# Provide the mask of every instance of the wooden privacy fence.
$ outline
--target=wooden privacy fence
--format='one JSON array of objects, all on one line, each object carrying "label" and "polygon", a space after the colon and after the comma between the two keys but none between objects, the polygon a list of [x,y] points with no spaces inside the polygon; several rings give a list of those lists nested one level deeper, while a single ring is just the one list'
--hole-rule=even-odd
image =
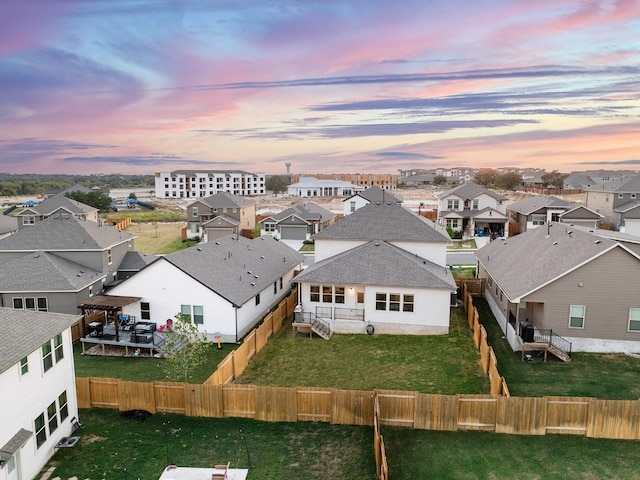
[{"label": "wooden privacy fence", "polygon": [[379,480],[388,480],[389,476],[389,472],[383,438],[380,431],[379,418],[379,406],[378,397],[376,397],[374,403],[374,416],[373,420],[374,434],[374,452],[376,464],[376,473]]},{"label": "wooden privacy fence", "polygon": [[223,385],[229,383],[239,377],[243,372],[251,360],[266,344],[270,337],[281,329],[285,320],[292,317],[294,309],[297,303],[297,286],[291,290],[289,295],[280,302],[276,308],[265,317],[260,325],[249,333],[244,339],[240,347],[230,352],[218,365],[216,370],[204,383],[208,385]]},{"label": "wooden privacy fence", "polygon": [[[473,295],[467,291],[467,283],[463,283],[463,306],[466,313],[469,326],[473,332],[473,336],[476,347],[479,349],[481,357],[481,364],[483,372],[489,377],[490,383],[490,391],[492,395],[506,396],[510,396],[506,381],[498,372],[496,357],[492,347],[487,343],[487,334],[485,328],[480,324],[478,311],[473,304]],[[484,287],[480,290],[484,291]]]},{"label": "wooden privacy fence", "polygon": [[640,400],[601,400],[585,397],[544,397],[536,398],[487,395],[441,395],[412,392],[378,390],[374,391],[344,390],[329,388],[259,386],[246,384],[213,385],[166,382],[132,382],[107,378],[76,378],[78,404],[80,408],[108,408],[120,410],[143,409],[153,413],[169,413],[206,417],[239,417],[267,421],[318,421],[344,425],[401,426],[416,429],[451,431],[479,430],[500,433],[529,435],[568,434],[599,438],[640,440]]}]

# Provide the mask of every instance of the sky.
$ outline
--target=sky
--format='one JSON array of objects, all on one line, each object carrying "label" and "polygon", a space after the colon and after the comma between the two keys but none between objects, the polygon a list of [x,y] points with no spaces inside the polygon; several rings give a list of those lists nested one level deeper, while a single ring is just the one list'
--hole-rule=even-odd
[{"label": "sky", "polygon": [[555,169],[565,172],[602,169],[640,169],[640,0],[0,0],[0,173],[147,174],[177,170],[240,170],[283,175],[289,162],[291,173],[395,173],[399,170],[446,167],[494,168],[509,167]]}]

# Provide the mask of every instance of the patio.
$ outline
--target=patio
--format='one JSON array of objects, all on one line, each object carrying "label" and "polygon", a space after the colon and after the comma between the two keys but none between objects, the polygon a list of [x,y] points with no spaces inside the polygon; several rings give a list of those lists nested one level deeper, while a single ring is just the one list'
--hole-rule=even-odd
[{"label": "patio", "polygon": [[228,464],[219,466],[227,468],[206,468],[184,467],[169,465],[165,469],[158,480],[215,480],[219,479],[232,480],[246,480],[248,473],[248,469],[238,469],[228,468]]}]

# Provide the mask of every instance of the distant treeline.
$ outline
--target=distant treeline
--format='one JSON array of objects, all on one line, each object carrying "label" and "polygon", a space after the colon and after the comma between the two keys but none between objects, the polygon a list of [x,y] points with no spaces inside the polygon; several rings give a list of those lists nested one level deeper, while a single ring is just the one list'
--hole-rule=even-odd
[{"label": "distant treeline", "polygon": [[0,196],[11,196],[42,195],[47,192],[63,190],[77,184],[92,188],[96,187],[101,190],[106,190],[118,188],[144,188],[148,187],[155,188],[154,175],[124,175],[120,174],[100,175],[56,175],[34,174],[16,174],[0,173]]}]

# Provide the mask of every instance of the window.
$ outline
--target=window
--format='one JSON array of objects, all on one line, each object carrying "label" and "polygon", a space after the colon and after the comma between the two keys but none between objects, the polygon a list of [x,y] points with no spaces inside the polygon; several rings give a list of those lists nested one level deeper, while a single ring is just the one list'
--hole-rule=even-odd
[{"label": "window", "polygon": [[344,304],[345,302],[345,287],[343,286],[337,286],[335,287],[335,291],[334,302],[337,304]]},{"label": "window", "polygon": [[385,311],[387,308],[387,294],[385,293],[376,293],[376,310],[381,311]]},{"label": "window", "polygon": [[402,311],[405,312],[413,312],[414,310],[414,295],[412,294],[404,294],[403,297],[403,307]]},{"label": "window", "polygon": [[474,199],[472,203],[472,209],[477,210],[479,207],[479,201],[478,199]]},{"label": "window", "polygon": [[150,303],[148,302],[142,302],[140,303],[141,315],[141,319],[145,320],[149,320],[151,319],[150,314]]},{"label": "window", "polygon": [[45,426],[45,421],[44,412],[35,419],[34,424],[35,428],[34,429],[36,433],[36,440],[37,448],[40,448],[45,442],[47,438],[47,434]]},{"label": "window", "polygon": [[531,215],[532,225],[537,225],[535,226],[544,225],[546,220],[546,216],[543,214],[535,214]]},{"label": "window", "polygon": [[279,288],[282,289],[283,287],[283,277],[280,277],[279,282]]},{"label": "window", "polygon": [[56,431],[58,426],[58,422],[56,402],[54,400],[47,409],[47,417],[48,421],[49,435]]},{"label": "window", "polygon": [[180,309],[181,315],[183,320],[189,322],[191,321],[191,306],[189,305],[181,305],[181,311]]},{"label": "window", "polygon": [[629,315],[629,325],[628,330],[631,331],[640,331],[640,308],[630,308]]},{"label": "window", "polygon": [[320,300],[320,286],[318,285],[311,285],[310,288],[310,301],[313,302],[319,302]]},{"label": "window", "polygon": [[350,201],[350,212],[355,212],[356,210],[356,202],[354,201]]},{"label": "window", "polygon": [[458,210],[459,208],[459,200],[450,199],[448,200],[447,201],[447,209],[450,210]]},{"label": "window", "polygon": [[260,294],[257,294],[255,297],[255,304],[256,306],[260,304]]},{"label": "window", "polygon": [[108,264],[111,265],[112,263],[112,251],[113,250],[109,249],[107,251],[107,256]]},{"label": "window", "polygon": [[23,375],[27,374],[29,370],[28,363],[28,357],[24,356],[20,361],[20,369],[21,375]]},{"label": "window", "polygon": [[273,287],[273,293],[276,294],[277,294],[277,282],[274,282]]},{"label": "window", "polygon": [[322,301],[325,303],[332,303],[333,299],[332,296],[332,286],[322,286],[322,293],[323,293],[322,297]]},{"label": "window", "polygon": [[23,309],[24,307],[23,299],[21,298],[15,298],[14,296],[13,301],[13,308],[16,309]]},{"label": "window", "polygon": [[447,227],[449,227],[453,229],[457,229],[458,227],[458,219],[446,219],[446,223]]},{"label": "window", "polygon": [[401,298],[400,294],[396,293],[391,293],[389,296],[389,311],[400,311],[400,300]]},{"label": "window", "polygon": [[570,315],[569,328],[584,328],[585,313],[586,307],[578,305],[571,305],[570,310]]},{"label": "window", "polygon": [[276,230],[276,225],[273,223],[264,223],[264,228],[265,232],[275,232]]},{"label": "window", "polygon": [[199,207],[195,206],[193,207],[192,208],[192,216],[194,217],[198,217],[198,208]]},{"label": "window", "polygon": [[23,219],[23,225],[31,225],[35,224],[35,216],[24,216]]},{"label": "window", "polygon": [[62,422],[69,416],[68,409],[68,408],[67,394],[65,390],[58,398],[58,405],[59,409],[60,421]]},{"label": "window", "polygon": [[51,342],[49,341],[43,344],[41,348],[42,352],[42,357],[44,372],[47,372],[53,366],[53,362]]},{"label": "window", "polygon": [[56,363],[63,359],[64,354],[63,349],[63,347],[62,334],[59,334],[54,337],[54,352]]},{"label": "window", "polygon": [[48,311],[48,302],[47,297],[36,297],[38,298],[30,297],[23,298],[19,297],[12,297],[13,309],[22,309],[44,311]]},{"label": "window", "polygon": [[356,297],[356,302],[359,303],[364,303],[364,292],[357,292]]},{"label": "window", "polygon": [[203,306],[194,305],[193,308],[193,319],[195,324],[203,324],[204,322]]}]

